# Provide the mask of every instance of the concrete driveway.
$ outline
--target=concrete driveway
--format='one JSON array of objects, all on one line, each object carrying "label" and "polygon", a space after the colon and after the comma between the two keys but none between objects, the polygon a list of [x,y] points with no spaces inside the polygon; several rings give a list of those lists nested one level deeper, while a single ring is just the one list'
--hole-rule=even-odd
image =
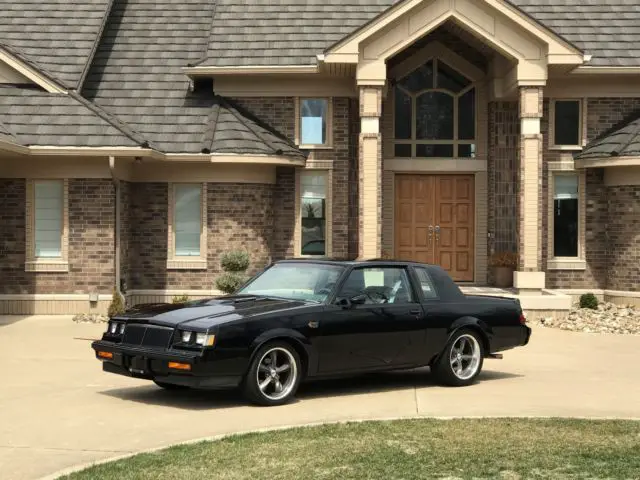
[{"label": "concrete driveway", "polygon": [[479,384],[465,388],[446,388],[434,385],[427,370],[378,375],[302,386],[297,403],[269,409],[250,406],[234,392],[166,392],[151,383],[104,373],[90,348],[90,339],[99,337],[105,325],[76,324],[68,317],[40,317],[20,318],[0,317],[0,364],[2,371],[0,390],[0,476],[5,480],[38,478],[71,466],[202,437],[266,427],[352,419],[428,416],[562,416],[640,418],[640,377],[637,369],[640,347],[640,337],[584,334],[535,327],[530,346],[505,353],[504,360],[487,360]]}]

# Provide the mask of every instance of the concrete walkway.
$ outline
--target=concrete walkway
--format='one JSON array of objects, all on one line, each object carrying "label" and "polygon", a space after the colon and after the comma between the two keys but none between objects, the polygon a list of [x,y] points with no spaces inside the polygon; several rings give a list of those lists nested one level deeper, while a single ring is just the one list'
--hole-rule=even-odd
[{"label": "concrete walkway", "polygon": [[297,403],[269,409],[249,406],[234,392],[166,392],[151,383],[103,373],[89,346],[90,339],[99,337],[105,325],[74,324],[69,317],[32,317],[21,319],[0,317],[0,363],[2,370],[0,393],[0,477],[4,480],[34,479],[76,465],[192,439],[257,428],[351,419],[428,416],[562,416],[640,418],[640,378],[637,367],[640,349],[640,337],[584,334],[536,328],[529,346],[505,353],[504,360],[486,360],[481,382],[471,387],[454,389],[433,385],[428,370],[380,375],[308,385],[302,388]]}]

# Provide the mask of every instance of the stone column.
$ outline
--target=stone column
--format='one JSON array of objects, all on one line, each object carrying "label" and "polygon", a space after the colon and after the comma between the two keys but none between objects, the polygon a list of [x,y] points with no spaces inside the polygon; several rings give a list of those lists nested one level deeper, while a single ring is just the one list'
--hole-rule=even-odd
[{"label": "stone column", "polygon": [[545,273],[541,271],[542,263],[541,253],[542,247],[542,224],[541,220],[542,208],[542,160],[543,140],[540,128],[540,123],[543,110],[543,87],[536,86],[528,87],[520,87],[519,93],[520,103],[520,166],[518,174],[519,182],[518,213],[518,246],[519,260],[517,270],[514,274],[514,285],[521,294],[537,294],[545,287]]},{"label": "stone column", "polygon": [[382,96],[382,86],[360,86],[360,114],[361,124],[359,140],[359,239],[358,252],[361,259],[377,258],[381,256],[382,204],[382,157],[380,123]]}]

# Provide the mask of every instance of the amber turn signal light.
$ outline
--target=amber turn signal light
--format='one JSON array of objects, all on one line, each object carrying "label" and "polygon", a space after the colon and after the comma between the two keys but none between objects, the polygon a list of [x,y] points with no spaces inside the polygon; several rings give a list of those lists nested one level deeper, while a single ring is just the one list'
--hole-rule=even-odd
[{"label": "amber turn signal light", "polygon": [[171,369],[184,370],[188,371],[191,370],[191,365],[189,364],[174,362],[169,362],[167,366]]},{"label": "amber turn signal light", "polygon": [[113,353],[109,352],[98,351],[97,354],[99,358],[108,359],[113,359]]}]

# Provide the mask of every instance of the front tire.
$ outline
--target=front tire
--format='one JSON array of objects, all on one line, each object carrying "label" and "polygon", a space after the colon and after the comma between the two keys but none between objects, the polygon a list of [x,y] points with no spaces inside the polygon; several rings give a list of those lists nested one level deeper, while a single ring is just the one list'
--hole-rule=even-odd
[{"label": "front tire", "polygon": [[478,333],[469,329],[462,329],[454,333],[447,345],[432,367],[432,372],[435,376],[438,382],[450,386],[467,386],[474,383],[481,370],[483,365],[484,353],[483,343],[482,339]]},{"label": "front tire", "polygon": [[302,366],[299,355],[291,345],[285,342],[269,342],[260,348],[254,356],[244,381],[244,393],[247,398],[254,403],[265,406],[275,406],[287,403],[294,397],[300,382],[302,374]]}]

